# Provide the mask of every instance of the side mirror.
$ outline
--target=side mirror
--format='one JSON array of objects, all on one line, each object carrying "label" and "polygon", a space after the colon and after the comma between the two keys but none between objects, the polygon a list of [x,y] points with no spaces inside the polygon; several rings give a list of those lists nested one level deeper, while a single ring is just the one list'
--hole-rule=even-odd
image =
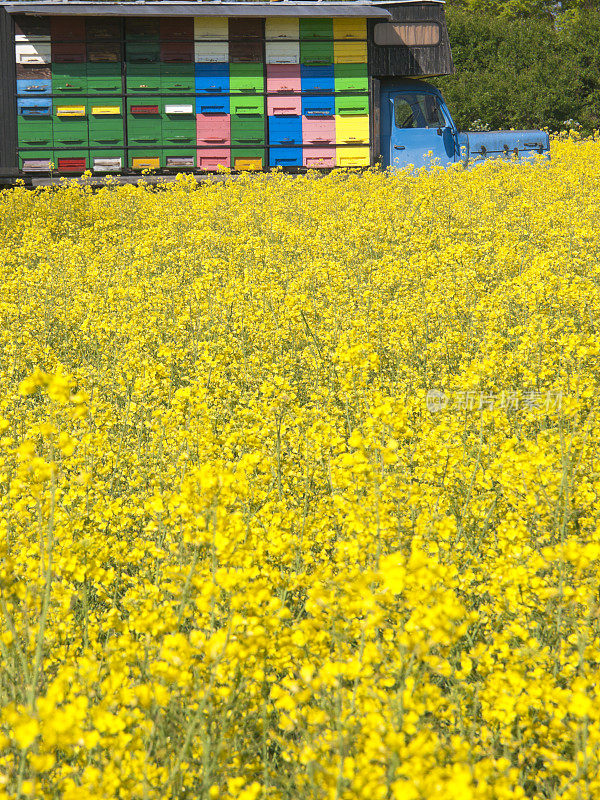
[{"label": "side mirror", "polygon": [[443,131],[441,127],[438,127],[436,132],[438,136],[442,136],[443,135]]}]

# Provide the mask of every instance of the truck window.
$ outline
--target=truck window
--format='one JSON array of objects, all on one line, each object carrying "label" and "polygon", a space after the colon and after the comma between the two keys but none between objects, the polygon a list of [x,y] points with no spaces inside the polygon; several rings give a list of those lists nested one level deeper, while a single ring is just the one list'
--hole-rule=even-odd
[{"label": "truck window", "polygon": [[395,125],[399,128],[418,128],[445,127],[447,123],[443,114],[438,97],[432,94],[424,93],[408,92],[396,97],[394,103]]},{"label": "truck window", "polygon": [[374,42],[380,46],[435,46],[440,44],[441,36],[441,28],[438,22],[430,21],[431,22],[403,23],[377,23],[374,28]]}]

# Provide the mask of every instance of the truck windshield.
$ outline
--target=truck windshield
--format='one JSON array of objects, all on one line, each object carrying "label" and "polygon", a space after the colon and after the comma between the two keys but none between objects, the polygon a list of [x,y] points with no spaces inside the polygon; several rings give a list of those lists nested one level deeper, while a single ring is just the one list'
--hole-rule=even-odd
[{"label": "truck windshield", "polygon": [[397,128],[437,128],[447,126],[437,95],[425,93],[408,92],[396,97],[394,102],[395,124]]}]

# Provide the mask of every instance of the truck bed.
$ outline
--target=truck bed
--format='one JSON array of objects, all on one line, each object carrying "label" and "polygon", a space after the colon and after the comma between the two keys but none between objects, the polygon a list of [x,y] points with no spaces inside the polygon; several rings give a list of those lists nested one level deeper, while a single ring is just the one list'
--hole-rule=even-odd
[{"label": "truck bed", "polygon": [[522,130],[520,131],[468,131],[459,133],[459,141],[463,163],[476,163],[492,158],[520,159],[543,155],[549,156],[550,143],[548,132],[536,130]]}]

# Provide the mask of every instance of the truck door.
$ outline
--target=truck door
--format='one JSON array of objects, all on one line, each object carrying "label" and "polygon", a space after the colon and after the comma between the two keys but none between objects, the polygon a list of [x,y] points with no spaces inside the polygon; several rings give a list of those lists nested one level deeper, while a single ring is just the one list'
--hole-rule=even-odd
[{"label": "truck door", "polygon": [[456,130],[449,113],[437,93],[420,87],[403,89],[386,89],[381,91],[381,152],[384,166],[400,168],[413,164],[416,168],[430,166],[435,159],[444,166],[457,160],[459,153]]}]

